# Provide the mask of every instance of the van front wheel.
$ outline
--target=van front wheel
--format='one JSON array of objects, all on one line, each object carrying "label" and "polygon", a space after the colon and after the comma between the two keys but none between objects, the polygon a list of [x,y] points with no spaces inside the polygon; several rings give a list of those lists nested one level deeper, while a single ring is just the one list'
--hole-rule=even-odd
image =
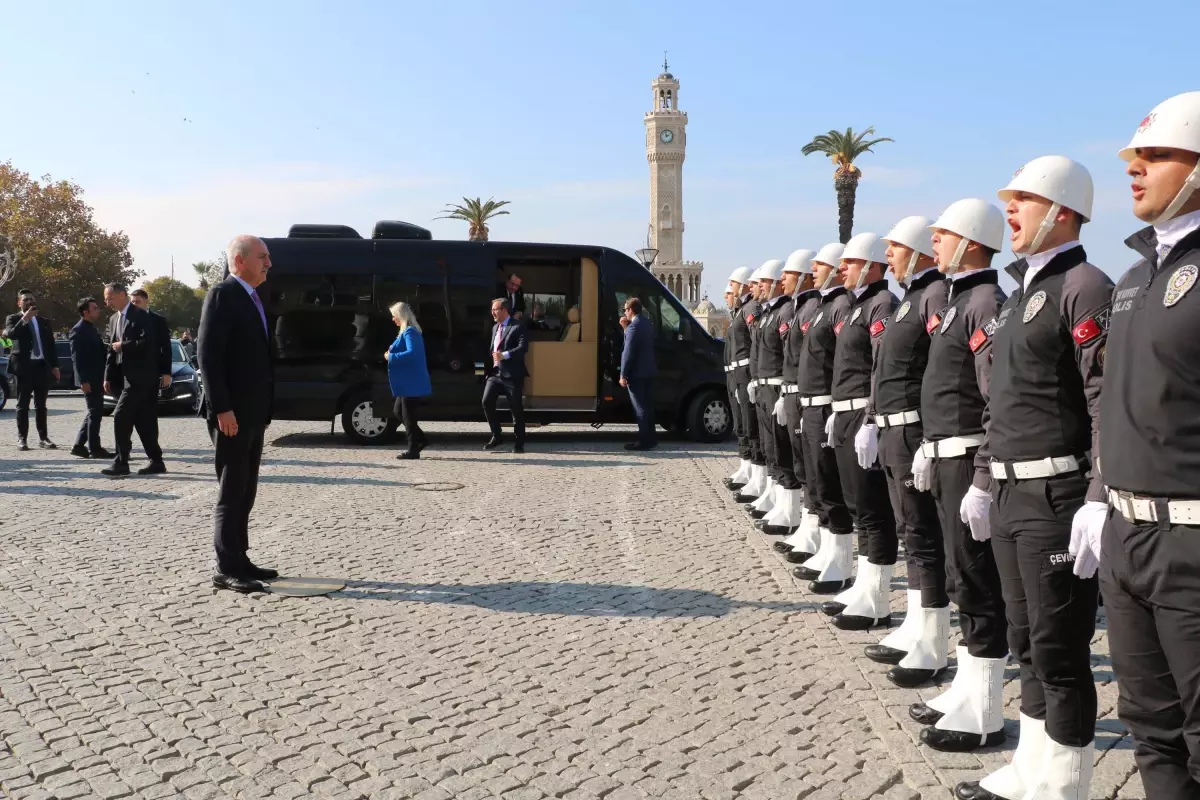
[{"label": "van front wheel", "polygon": [[399,423],[396,419],[375,417],[373,413],[371,393],[365,390],[350,397],[343,407],[341,418],[343,430],[351,440],[358,444],[372,445],[388,443],[394,439]]},{"label": "van front wheel", "polygon": [[732,413],[729,405],[727,393],[714,390],[708,390],[702,392],[695,397],[690,405],[687,417],[687,429],[689,437],[695,441],[708,442],[717,442],[725,440],[729,435],[732,428]]}]

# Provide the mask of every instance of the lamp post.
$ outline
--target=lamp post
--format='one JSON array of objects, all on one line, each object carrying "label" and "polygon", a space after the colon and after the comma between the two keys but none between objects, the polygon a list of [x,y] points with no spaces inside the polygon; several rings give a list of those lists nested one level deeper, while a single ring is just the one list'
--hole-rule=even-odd
[{"label": "lamp post", "polygon": [[659,253],[657,249],[647,247],[635,250],[635,256],[643,265],[648,271]]}]

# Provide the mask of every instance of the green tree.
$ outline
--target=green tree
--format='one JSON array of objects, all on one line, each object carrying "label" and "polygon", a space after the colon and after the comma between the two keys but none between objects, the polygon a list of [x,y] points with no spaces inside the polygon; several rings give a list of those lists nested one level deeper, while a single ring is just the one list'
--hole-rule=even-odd
[{"label": "green tree", "polygon": [[848,127],[844,133],[834,130],[817,136],[802,148],[802,154],[807,155],[818,152],[829,156],[835,165],[834,184],[837,200],[839,220],[839,237],[842,244],[847,243],[852,236],[853,220],[857,186],[861,177],[861,171],[854,163],[855,159],[867,152],[872,152],[872,147],[878,143],[894,141],[887,137],[865,140],[875,132],[873,127],[869,127],[857,135]]},{"label": "green tree", "polygon": [[207,291],[210,287],[222,281],[225,267],[225,257],[223,253],[220,258],[207,261],[200,261],[192,264],[192,268],[198,277],[200,289]]},{"label": "green tree", "polygon": [[[11,162],[0,162],[0,231],[9,237],[18,261],[16,274],[6,289],[28,288],[38,296],[39,313],[54,320],[61,330],[76,320],[78,298],[89,295],[99,297],[106,282],[130,283],[142,275],[134,267],[125,233],[105,231],[94,222],[92,208],[84,201],[82,187],[68,181],[53,181],[46,175],[39,181],[12,166]],[[0,308],[15,307],[15,296],[0,298]]]},{"label": "green tree", "polygon": [[436,219],[457,219],[467,221],[469,225],[469,241],[488,241],[489,233],[488,220],[494,217],[502,215],[509,215],[509,211],[500,209],[511,201],[496,201],[492,198],[483,203],[480,198],[471,199],[464,197],[462,205],[454,204],[447,205],[443,215]]},{"label": "green tree", "polygon": [[179,280],[164,276],[143,283],[142,288],[147,292],[151,309],[166,317],[171,331],[180,331],[184,329],[198,329],[203,301],[203,292],[195,289]]}]

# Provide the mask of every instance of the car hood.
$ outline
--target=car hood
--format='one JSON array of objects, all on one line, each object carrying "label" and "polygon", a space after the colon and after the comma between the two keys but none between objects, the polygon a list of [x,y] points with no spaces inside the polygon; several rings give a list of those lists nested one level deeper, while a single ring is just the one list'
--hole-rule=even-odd
[{"label": "car hood", "polygon": [[172,365],[172,380],[194,375],[196,371],[188,363],[177,362]]}]

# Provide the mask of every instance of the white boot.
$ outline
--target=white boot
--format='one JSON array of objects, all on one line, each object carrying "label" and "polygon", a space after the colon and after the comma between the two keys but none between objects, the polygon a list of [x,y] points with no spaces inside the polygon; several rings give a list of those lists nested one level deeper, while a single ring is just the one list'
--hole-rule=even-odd
[{"label": "white boot", "polygon": [[944,716],[933,726],[940,730],[978,734],[982,741],[987,735],[1003,730],[1003,677],[1007,662],[1007,656],[997,659],[976,658],[965,652],[965,648],[960,648],[959,673],[963,671],[962,655],[966,655],[969,674],[963,685],[954,707],[944,712]]},{"label": "white boot", "polygon": [[[1019,740],[1011,762],[988,775],[979,783],[980,787],[998,796],[1012,800],[1024,800],[1027,791],[1037,783],[1039,777],[1043,772],[1043,761],[1049,739],[1045,732],[1045,722],[1021,714]],[[1091,761],[1089,757],[1088,777],[1090,784]]]},{"label": "white boot", "polygon": [[872,620],[878,620],[890,617],[890,583],[894,565],[877,565],[860,556],[858,575],[852,588],[860,589],[840,613],[841,617],[859,617]]},{"label": "white boot", "polygon": [[[907,654],[897,665],[906,669],[918,669],[938,671],[946,668],[948,659],[947,650],[949,634],[950,607],[936,608],[920,608],[909,610],[919,621],[918,637],[910,643]],[[916,600],[920,603],[920,594],[918,590]]]},{"label": "white boot", "polygon": [[959,704],[959,697],[970,679],[973,666],[973,660],[966,647],[961,645],[956,648],[957,670],[950,686],[936,697],[926,702],[925,705],[934,710],[944,714],[948,713]]},{"label": "white boot", "polygon": [[804,511],[802,489],[786,489],[779,487],[777,494],[777,503],[771,514],[766,518],[767,524],[791,529],[799,526]]},{"label": "white boot", "polygon": [[1082,747],[1074,747],[1060,744],[1048,735],[1043,735],[1040,776],[1019,800],[1088,800],[1090,793],[1090,782],[1093,770],[1094,741]]},{"label": "white boot", "polygon": [[766,480],[765,467],[759,465],[751,464],[750,469],[750,481],[739,491],[742,495],[756,498],[760,497],[766,486]]},{"label": "white boot", "polygon": [[730,475],[728,480],[733,484],[747,484],[750,478],[750,472],[751,462],[747,459],[741,459],[738,469]]},{"label": "white boot", "polygon": [[800,553],[814,553],[818,551],[821,542],[818,516],[802,506],[800,523],[797,531],[783,541],[794,550]]},{"label": "white boot", "polygon": [[833,602],[849,607],[866,589],[866,583],[862,578],[868,573],[863,570],[869,571],[870,565],[867,557],[860,554],[857,558],[857,576],[852,586],[835,596]]},{"label": "white boot", "polygon": [[832,558],[834,547],[834,534],[826,528],[819,527],[819,545],[814,555],[802,564],[804,568],[820,572],[826,567]]},{"label": "white boot", "polygon": [[816,582],[820,583],[829,582],[844,582],[852,576],[853,562],[853,534],[835,534],[830,532],[829,562],[824,565]]},{"label": "white boot", "polygon": [[923,622],[921,615],[921,590],[908,589],[906,593],[907,612],[905,618],[899,627],[890,633],[880,642],[881,646],[905,652],[910,651],[921,634]]},{"label": "white boot", "polygon": [[773,509],[775,502],[775,492],[778,485],[776,481],[771,477],[767,476],[764,490],[757,500],[751,504],[754,509],[759,512],[768,513]]}]

